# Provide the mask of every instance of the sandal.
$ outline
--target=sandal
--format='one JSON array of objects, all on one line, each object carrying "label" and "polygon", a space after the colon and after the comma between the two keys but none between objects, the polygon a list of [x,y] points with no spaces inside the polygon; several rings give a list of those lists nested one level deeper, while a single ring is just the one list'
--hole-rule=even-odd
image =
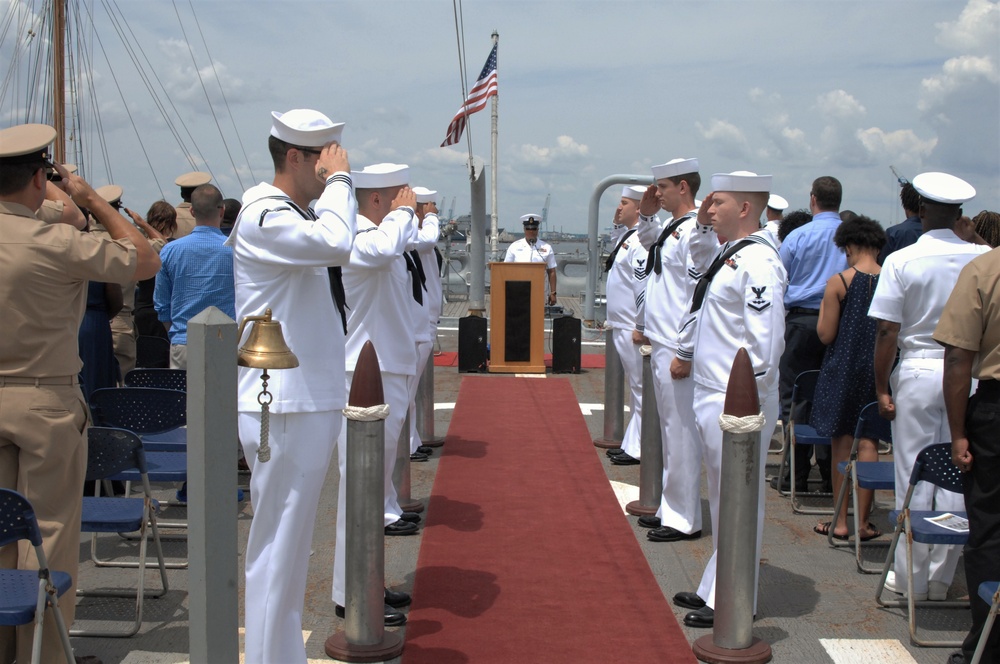
[{"label": "sandal", "polygon": [[866,525],[866,528],[870,531],[868,535],[864,535],[859,538],[861,542],[866,542],[879,537],[883,534],[874,524],[869,521]]},{"label": "sandal", "polygon": [[832,521],[828,521],[816,525],[813,530],[818,534],[825,536],[831,536],[833,539],[841,541],[849,541],[849,535],[847,534],[839,535],[841,534],[831,533]]}]

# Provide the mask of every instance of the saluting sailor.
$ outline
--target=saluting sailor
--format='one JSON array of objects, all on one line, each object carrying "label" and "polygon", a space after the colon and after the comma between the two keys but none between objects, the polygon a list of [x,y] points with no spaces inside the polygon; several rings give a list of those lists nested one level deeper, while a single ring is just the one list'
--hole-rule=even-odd
[{"label": "saluting sailor", "polygon": [[193,171],[182,175],[176,178],[175,184],[180,187],[181,203],[175,206],[177,217],[177,227],[173,235],[174,239],[186,236],[191,233],[196,225],[196,221],[191,210],[191,196],[195,188],[211,182],[211,174],[199,171]]},{"label": "saluting sailor", "polygon": [[[991,248],[961,240],[953,231],[962,214],[962,204],[975,196],[975,189],[962,179],[943,173],[922,173],[911,180],[920,197],[917,210],[925,231],[916,242],[886,256],[868,314],[878,322],[875,351],[875,387],[881,415],[891,421],[896,485],[896,507],[901,509],[915,460],[920,451],[930,445],[951,440],[943,397],[944,348],[933,339],[933,333],[962,268],[975,258]],[[962,550],[956,546],[929,545],[913,542],[914,599],[945,600]],[[917,510],[963,511],[963,496],[922,482],[914,489],[909,508]],[[896,547],[894,571],[886,581],[886,588],[902,593],[906,587],[906,547]],[[900,359],[893,369],[898,346]]]},{"label": "saluting sailor", "polygon": [[[409,279],[405,250],[417,235],[416,197],[408,185],[410,169],[405,165],[382,162],[352,173],[358,199],[358,231],[348,264],[343,272],[348,309],[346,355],[347,385],[351,381],[362,347],[370,339],[378,355],[384,396],[390,410],[384,425],[385,463],[384,525],[386,535],[410,535],[418,531],[415,523],[404,520],[392,479],[398,443],[409,403],[408,381],[417,373],[416,329],[426,329],[426,317],[420,322],[416,316],[424,314],[415,301],[420,284]],[[334,563],[333,595],[337,616],[345,616],[346,434],[342,433],[338,439],[338,457],[341,479],[338,503],[337,534]],[[407,617],[394,609],[410,603],[408,594],[386,591],[385,625],[404,625]]]},{"label": "saluting sailor", "polygon": [[788,208],[789,205],[786,199],[776,194],[770,194],[765,212],[765,221],[763,228],[770,232],[772,236],[772,243],[776,246],[780,248],[781,242],[778,235],[779,227],[782,220],[784,210]]},{"label": "saluting sailor", "polygon": [[320,493],[343,419],[346,396],[344,376],[345,313],[340,267],[348,262],[355,234],[357,209],[346,151],[339,144],[344,123],[335,123],[317,110],[299,109],[273,113],[268,147],[276,170],[272,184],[261,183],[244,192],[241,213],[226,244],[233,247],[236,318],[262,314],[270,308],[301,365],[270,375],[270,461],[258,463],[257,452],[261,444],[260,370],[240,367],[238,407],[239,436],[251,471],[251,492],[254,511],[245,554],[245,655],[248,663],[307,661],[301,631],[310,548]]},{"label": "saluting sailor", "polygon": [[[713,552],[696,593],[680,592],[673,597],[676,605],[692,609],[683,620],[689,627],[712,627],[714,623],[716,560],[718,546],[720,481],[723,436],[719,423],[733,360],[741,347],[749,351],[765,420],[760,447],[760,463],[763,468],[767,452],[766,440],[774,429],[779,414],[778,365],[784,346],[784,315],[783,300],[787,275],[768,231],[759,228],[759,220],[768,199],[772,176],[739,171],[712,176],[713,193],[706,197],[698,213],[699,223],[711,223],[717,234],[727,240],[696,287],[689,312],[681,327],[677,356],[671,366],[671,375],[678,380],[692,375],[694,382],[694,399],[697,430],[705,462],[713,535]],[[758,493],[756,560],[760,559],[765,505],[763,476],[761,472]]]},{"label": "saluting sailor", "polygon": [[556,273],[556,260],[554,251],[548,243],[539,239],[539,225],[541,216],[537,214],[527,214],[520,217],[524,230],[524,238],[517,240],[508,247],[504,260],[506,262],[540,262],[546,265],[547,280],[546,284],[547,296],[546,301],[551,305],[555,305],[557,300]]},{"label": "saluting sailor", "polygon": [[620,202],[616,210],[614,231],[617,238],[605,265],[607,272],[607,327],[612,330],[612,339],[622,364],[631,395],[631,416],[620,448],[607,452],[615,465],[632,465],[639,462],[641,441],[642,363],[639,339],[633,338],[637,328],[637,303],[643,301],[645,286],[645,267],[647,254],[635,234],[639,211],[637,207],[647,187],[641,186],[623,186]]}]

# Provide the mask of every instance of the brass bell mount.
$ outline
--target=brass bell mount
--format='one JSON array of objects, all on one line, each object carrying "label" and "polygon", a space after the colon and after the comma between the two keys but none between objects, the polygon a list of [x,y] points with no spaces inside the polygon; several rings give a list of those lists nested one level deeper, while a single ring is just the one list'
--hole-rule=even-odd
[{"label": "brass bell mount", "polygon": [[262,369],[262,390],[258,396],[258,402],[261,406],[261,434],[257,457],[260,462],[270,461],[269,432],[269,407],[274,397],[267,389],[269,376],[268,369],[285,369],[298,367],[300,362],[284,341],[280,322],[272,319],[272,310],[267,308],[263,316],[247,316],[242,319],[237,338],[242,338],[246,324],[252,323],[246,342],[238,350],[238,366]]}]

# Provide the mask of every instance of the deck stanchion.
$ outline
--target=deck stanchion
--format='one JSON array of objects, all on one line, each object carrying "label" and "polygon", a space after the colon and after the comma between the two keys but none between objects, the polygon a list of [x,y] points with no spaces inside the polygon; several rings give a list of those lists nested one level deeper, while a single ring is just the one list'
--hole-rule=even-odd
[{"label": "deck stanchion", "polygon": [[626,511],[633,516],[655,515],[660,506],[663,489],[663,451],[659,418],[655,396],[651,363],[651,346],[643,345],[640,350],[642,357],[642,401],[640,439],[640,492],[638,500],[629,502],[626,506]]},{"label": "deck stanchion", "polygon": [[613,330],[609,327],[605,332],[605,381],[604,404],[604,424],[602,437],[594,440],[594,445],[599,448],[612,449],[620,446],[624,436],[624,369],[613,340]]},{"label": "deck stanchion", "polygon": [[698,638],[693,645],[693,653],[705,662],[757,664],[770,661],[772,656],[769,644],[753,636],[752,628],[756,590],[758,498],[762,470],[760,466],[761,431],[764,425],[752,364],[746,349],[741,348],[734,358],[720,424],[723,430],[723,449],[720,484],[719,530],[714,628],[712,635]]},{"label": "deck stanchion", "polygon": [[346,482],[345,629],[330,636],[325,643],[325,653],[332,658],[348,662],[386,661],[399,655],[403,649],[403,640],[396,634],[384,630],[384,570],[385,564],[384,541],[384,420],[388,410],[384,400],[383,388],[374,346],[368,341],[360,353],[353,377],[346,415],[346,476],[340,480]]},{"label": "deck stanchion", "polygon": [[424,505],[419,501],[411,498],[411,482],[410,437],[411,422],[409,412],[407,412],[399,437],[396,452],[396,456],[392,479],[397,491],[397,501],[403,511],[421,513],[424,509]]},{"label": "deck stanchion", "polygon": [[421,375],[416,396],[416,423],[417,433],[423,445],[430,447],[441,447],[444,442],[444,438],[435,436],[434,411],[434,373],[433,348],[428,357],[426,365]]}]

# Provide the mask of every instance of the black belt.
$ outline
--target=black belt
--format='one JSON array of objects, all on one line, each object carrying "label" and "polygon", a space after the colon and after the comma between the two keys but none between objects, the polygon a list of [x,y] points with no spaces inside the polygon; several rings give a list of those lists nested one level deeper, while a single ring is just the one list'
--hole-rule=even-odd
[{"label": "black belt", "polygon": [[792,307],[787,309],[787,314],[794,314],[819,315],[819,310],[815,309],[799,307]]},{"label": "black belt", "polygon": [[976,394],[986,398],[994,398],[1000,396],[1000,380],[994,379],[981,379],[978,384]]}]

